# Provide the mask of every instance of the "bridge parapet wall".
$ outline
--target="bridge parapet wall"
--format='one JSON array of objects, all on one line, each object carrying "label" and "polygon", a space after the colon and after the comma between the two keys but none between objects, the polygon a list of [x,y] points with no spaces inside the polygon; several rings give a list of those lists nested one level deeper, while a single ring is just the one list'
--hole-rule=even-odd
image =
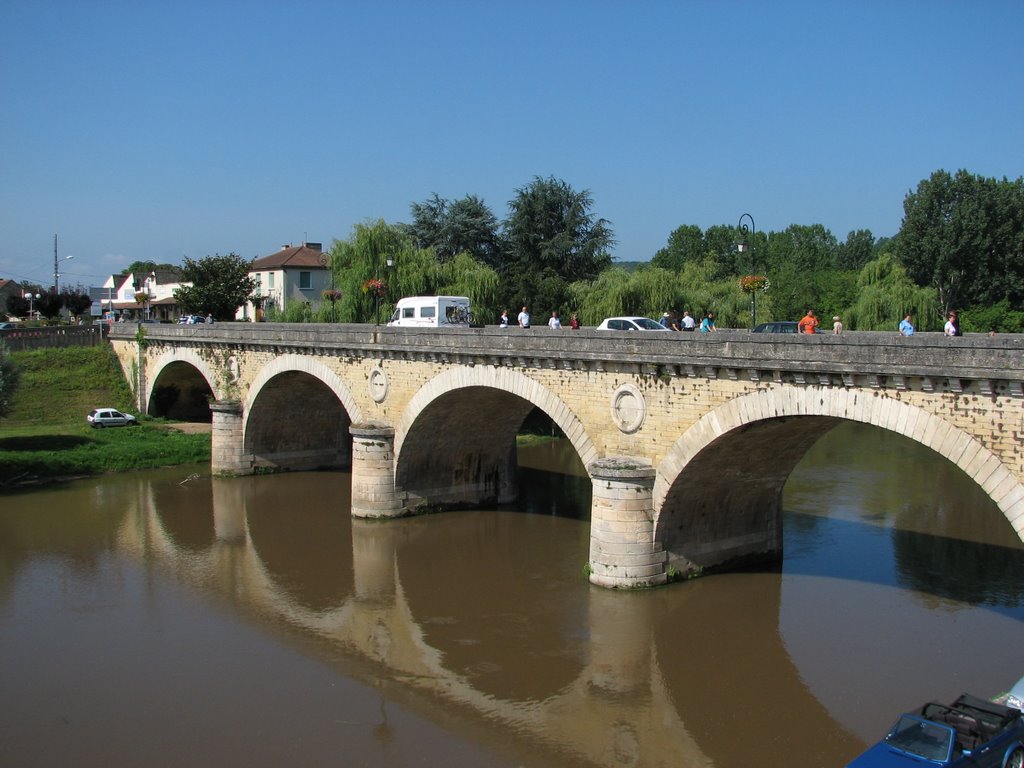
[{"label": "bridge parapet wall", "polygon": [[[357,325],[220,323],[209,326],[146,325],[146,343],[212,349],[262,351],[268,359],[288,353],[401,360],[435,361],[447,364],[486,365],[574,370],[601,370],[608,362],[636,366],[637,372],[698,377],[707,373],[732,378],[751,371],[743,378],[785,380],[802,376],[809,383],[831,384],[836,376],[841,384],[884,384],[888,378],[897,387],[909,377],[921,378],[924,389],[942,387],[945,381],[955,391],[958,382],[978,382],[986,392],[985,382],[1007,382],[1011,394],[1020,395],[1024,377],[1024,335],[946,337],[936,333],[903,337],[895,333],[870,332],[815,336],[758,334],[728,329],[714,333],[636,334],[590,330],[508,329],[409,329]],[[135,342],[134,326],[122,329],[115,326],[109,333],[112,340]]]}]

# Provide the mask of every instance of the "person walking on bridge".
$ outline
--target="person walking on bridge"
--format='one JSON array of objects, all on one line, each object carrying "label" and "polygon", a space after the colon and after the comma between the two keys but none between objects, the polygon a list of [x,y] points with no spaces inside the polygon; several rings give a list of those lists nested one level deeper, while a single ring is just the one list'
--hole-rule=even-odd
[{"label": "person walking on bridge", "polygon": [[814,334],[819,324],[819,322],[813,310],[808,310],[804,317],[798,322],[798,332],[806,334]]},{"label": "person walking on bridge", "polygon": [[523,306],[521,311],[518,316],[518,322],[520,327],[526,329],[530,328],[530,315],[527,306]]}]

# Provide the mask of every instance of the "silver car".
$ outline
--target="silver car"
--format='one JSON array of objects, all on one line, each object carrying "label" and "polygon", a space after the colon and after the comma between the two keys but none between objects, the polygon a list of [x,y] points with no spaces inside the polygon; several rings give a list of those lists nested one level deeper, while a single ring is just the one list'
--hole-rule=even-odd
[{"label": "silver car", "polygon": [[90,426],[97,428],[134,425],[138,423],[136,418],[132,415],[123,413],[113,408],[98,408],[90,412],[86,418]]}]

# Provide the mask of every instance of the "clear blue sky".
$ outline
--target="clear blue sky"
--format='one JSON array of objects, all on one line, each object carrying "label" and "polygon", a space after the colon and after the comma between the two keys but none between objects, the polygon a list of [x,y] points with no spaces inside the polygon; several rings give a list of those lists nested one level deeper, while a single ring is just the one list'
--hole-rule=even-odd
[{"label": "clear blue sky", "polygon": [[938,168],[1012,179],[1024,175],[1024,0],[784,2],[611,2],[602,0],[344,1],[147,0],[1,0],[0,22],[0,276],[52,285],[54,234],[58,235],[62,285],[93,285],[138,259],[171,262],[234,251],[247,258],[268,255],[282,244],[346,238],[355,223],[370,219],[409,221],[409,206],[436,193],[450,200],[474,193],[504,219],[509,199],[536,176],[558,178],[593,195],[593,213],[612,222],[617,260],[648,260],[679,225],[733,224],[750,212],[759,231],[820,222],[842,240],[855,228],[890,237],[900,228],[904,195]]}]

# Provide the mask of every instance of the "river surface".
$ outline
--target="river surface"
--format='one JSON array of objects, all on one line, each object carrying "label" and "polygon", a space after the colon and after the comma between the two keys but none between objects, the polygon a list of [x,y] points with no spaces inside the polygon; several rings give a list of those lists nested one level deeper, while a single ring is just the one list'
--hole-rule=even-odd
[{"label": "river surface", "polygon": [[351,520],[348,473],[304,473],[231,479],[211,478],[207,466],[132,473],[0,496],[0,766],[651,766],[741,768],[840,766],[881,735],[900,710],[967,691],[989,697],[1004,691],[1024,673],[1024,548],[1001,513],[967,477],[928,449],[870,427],[845,424],[821,438],[785,488],[784,560],[776,570],[719,575],[641,592],[614,592],[587,583],[589,485],[570,445],[560,442],[519,450],[526,496],[519,510],[479,509],[384,522]]}]

